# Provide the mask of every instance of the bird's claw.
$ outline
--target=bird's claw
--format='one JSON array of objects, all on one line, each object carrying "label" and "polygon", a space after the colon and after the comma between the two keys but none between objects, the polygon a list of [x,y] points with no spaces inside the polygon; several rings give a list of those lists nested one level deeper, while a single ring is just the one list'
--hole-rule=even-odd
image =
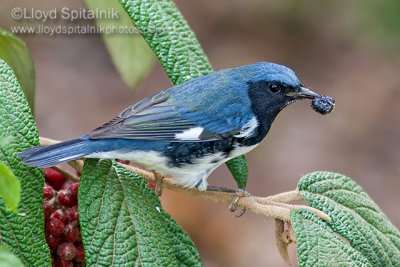
[{"label": "bird's claw", "polygon": [[239,218],[246,212],[246,207],[243,207],[239,214],[234,215],[236,216],[234,217]]},{"label": "bird's claw", "polygon": [[[248,197],[252,195],[246,191],[242,189],[235,189],[208,185],[207,190],[208,191],[222,192],[229,193],[234,193],[234,197],[228,207],[228,209],[232,212],[236,211],[238,202],[241,197]],[[239,214],[235,215],[235,217],[240,217],[245,213],[246,209],[245,206],[240,212]]]},{"label": "bird's claw", "polygon": [[[228,207],[228,208],[230,211],[231,212],[235,212],[237,208],[237,204],[240,198],[243,197],[249,196],[250,194],[242,189],[238,189],[235,196],[234,197]],[[234,216],[238,218],[240,217],[245,213],[246,209],[246,207],[245,207],[239,212],[240,213]]]},{"label": "bird's claw", "polygon": [[237,207],[236,205],[240,198],[240,197],[236,195],[235,197],[234,195],[234,197],[228,207],[228,209],[231,211],[229,212],[233,212],[236,211]]}]

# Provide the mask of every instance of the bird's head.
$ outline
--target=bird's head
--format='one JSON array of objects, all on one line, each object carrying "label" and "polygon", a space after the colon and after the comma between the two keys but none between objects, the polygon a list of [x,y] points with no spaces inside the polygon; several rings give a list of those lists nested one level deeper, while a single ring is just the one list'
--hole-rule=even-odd
[{"label": "bird's head", "polygon": [[240,77],[237,77],[247,84],[247,92],[250,99],[253,112],[261,119],[265,119],[271,122],[280,111],[289,104],[301,99],[318,99],[323,97],[303,86],[300,81],[292,70],[284,66],[267,62],[260,62],[241,67]]}]

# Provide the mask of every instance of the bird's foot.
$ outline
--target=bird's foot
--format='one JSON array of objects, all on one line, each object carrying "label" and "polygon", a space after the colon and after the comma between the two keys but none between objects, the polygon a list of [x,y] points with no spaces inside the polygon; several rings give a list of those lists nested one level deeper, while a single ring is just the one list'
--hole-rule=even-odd
[{"label": "bird's foot", "polygon": [[156,181],[155,185],[155,189],[154,190],[157,196],[160,197],[162,194],[162,184],[163,176],[159,173],[155,171],[152,171],[152,172],[154,176]]},{"label": "bird's foot", "polygon": [[[246,191],[242,189],[238,189],[238,191],[236,192],[234,197],[228,207],[228,208],[231,212],[235,212],[237,208],[237,204],[240,198],[243,197],[250,196],[250,194]],[[246,211],[246,207],[243,207],[239,213],[234,216],[238,218],[241,217]]]},{"label": "bird's foot", "polygon": [[[235,212],[237,208],[237,204],[240,198],[243,197],[248,197],[252,195],[248,192],[242,189],[237,189],[221,187],[213,186],[208,186],[207,189],[207,191],[215,191],[220,192],[233,193],[235,194],[231,202],[228,207],[228,208],[231,212]],[[240,217],[245,213],[246,209],[245,207],[239,212],[240,213],[234,216],[238,218]]]}]

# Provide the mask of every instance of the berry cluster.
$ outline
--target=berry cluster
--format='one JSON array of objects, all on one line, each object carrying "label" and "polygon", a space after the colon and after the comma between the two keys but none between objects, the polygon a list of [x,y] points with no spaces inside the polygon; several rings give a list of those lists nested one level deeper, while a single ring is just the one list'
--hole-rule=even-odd
[{"label": "berry cluster", "polygon": [[83,246],[81,240],[81,233],[78,218],[78,212],[77,199],[79,183],[74,183],[69,180],[59,172],[50,168],[44,168],[46,183],[44,187],[44,205],[46,241],[51,251],[52,255],[53,266],[61,267],[66,266],[77,266],[85,263]]}]

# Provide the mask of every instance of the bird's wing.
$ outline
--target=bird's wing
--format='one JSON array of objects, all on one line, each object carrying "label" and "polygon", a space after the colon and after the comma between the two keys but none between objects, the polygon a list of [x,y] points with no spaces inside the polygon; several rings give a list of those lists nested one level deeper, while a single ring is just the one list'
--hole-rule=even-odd
[{"label": "bird's wing", "polygon": [[242,133],[242,125],[239,120],[232,118],[220,118],[196,111],[192,111],[185,107],[181,107],[168,101],[168,95],[162,92],[150,97],[146,98],[138,103],[126,109],[122,113],[106,124],[96,129],[89,134],[90,139],[118,138],[142,140],[167,141],[173,142],[176,141],[182,142],[189,141],[205,141],[218,140],[224,137],[231,136]]}]

